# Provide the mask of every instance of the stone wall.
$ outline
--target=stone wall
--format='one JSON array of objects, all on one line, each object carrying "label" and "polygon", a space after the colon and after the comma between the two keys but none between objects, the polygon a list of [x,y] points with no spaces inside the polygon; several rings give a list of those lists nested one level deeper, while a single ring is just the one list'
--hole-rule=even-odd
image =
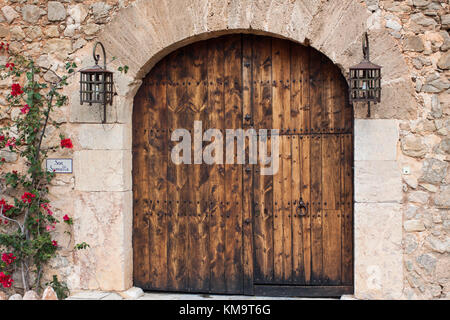
[{"label": "stone wall", "polygon": [[[109,65],[114,70],[119,62],[131,66],[128,75],[115,74],[117,96],[113,106],[107,112],[108,125],[101,125],[102,111],[78,103],[78,83],[74,80],[68,89],[70,103],[53,116],[67,135],[73,139],[75,148],[57,155],[74,158],[74,175],[58,176],[51,190],[55,208],[59,208],[58,214],[71,213],[75,217],[74,234],[75,241],[87,241],[91,246],[89,252],[76,253],[62,249],[61,257],[52,262],[49,272],[58,272],[73,288],[84,289],[123,290],[132,286],[131,219],[131,118],[133,97],[143,77],[159,59],[171,51],[188,43],[223,33],[248,31],[278,36],[302,43],[308,43],[332,59],[344,71],[361,59],[361,38],[364,31],[369,31],[372,61],[383,66],[382,102],[372,108],[372,119],[365,119],[366,109],[364,105],[355,105],[355,260],[355,297],[360,298],[400,298],[415,299],[450,298],[450,215],[450,170],[448,166],[450,150],[450,81],[450,16],[448,0],[330,0],[265,0],[255,1],[185,0],[82,1],[78,0],[50,1],[0,0],[0,38],[11,43],[11,48],[36,58],[39,64],[62,72],[65,61],[76,61],[81,67],[93,64],[91,52],[93,43],[98,37],[105,45],[108,53],[119,60]],[[16,116],[19,111],[0,108],[0,122]],[[12,167],[19,165],[14,155],[1,151]],[[0,81],[0,92],[5,92],[10,84]],[[70,243],[64,243],[63,230],[59,230],[63,247],[71,248]],[[58,138],[54,128],[50,128],[49,140]],[[0,105],[6,104],[0,93]],[[103,163],[93,160],[106,159]]]}]

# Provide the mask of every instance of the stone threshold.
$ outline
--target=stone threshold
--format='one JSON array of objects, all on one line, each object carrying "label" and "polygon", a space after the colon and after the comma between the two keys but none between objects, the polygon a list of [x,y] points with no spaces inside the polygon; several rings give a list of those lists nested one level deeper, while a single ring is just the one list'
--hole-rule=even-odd
[{"label": "stone threshold", "polygon": [[[337,300],[339,299],[327,298],[281,297],[254,296],[234,295],[220,295],[198,294],[170,293],[172,292],[145,292],[139,288],[134,287],[126,291],[121,292],[101,291],[75,291],[65,300],[202,300],[206,301],[221,300]],[[351,296],[344,296],[340,299],[351,299]]]}]

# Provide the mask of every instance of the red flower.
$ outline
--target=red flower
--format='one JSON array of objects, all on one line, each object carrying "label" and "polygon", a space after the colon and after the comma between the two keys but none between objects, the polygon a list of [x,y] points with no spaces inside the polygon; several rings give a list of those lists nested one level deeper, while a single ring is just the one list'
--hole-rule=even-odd
[{"label": "red flower", "polygon": [[73,145],[71,139],[67,138],[69,139],[62,139],[61,142],[61,147],[64,148],[73,148]]},{"label": "red flower", "polygon": [[14,63],[6,63],[5,67],[6,67],[7,70],[8,68],[12,71],[15,65]]},{"label": "red flower", "polygon": [[66,214],[63,218],[64,221],[69,221],[70,219],[68,215]]},{"label": "red flower", "polygon": [[3,207],[3,209],[2,214],[5,215],[7,211],[8,211],[13,208],[13,205],[11,205],[7,204],[5,200],[4,199],[0,199],[0,208]]},{"label": "red flower", "polygon": [[0,283],[6,288],[7,288],[11,287],[12,283],[15,280],[11,279],[11,275],[8,275],[2,272],[0,272]]},{"label": "red flower", "polygon": [[58,245],[57,241],[53,240],[52,243],[53,246],[57,247]]},{"label": "red flower", "polygon": [[25,192],[21,197],[24,203],[31,203],[32,199],[36,197],[34,194],[27,192]]},{"label": "red flower", "polygon": [[13,254],[14,253],[3,253],[2,256],[2,261],[6,263],[6,265],[8,265],[12,263],[13,263],[16,258]]},{"label": "red flower", "polygon": [[5,140],[5,136],[3,135],[0,136],[0,141],[4,141]]},{"label": "red flower", "polygon": [[50,204],[46,203],[42,203],[40,206],[45,210],[46,210],[47,214],[51,216],[53,215],[53,213],[50,208],[51,207]]},{"label": "red flower", "polygon": [[28,105],[29,104],[24,104],[26,105],[22,108],[20,110],[22,114],[25,114],[29,112],[30,108]]},{"label": "red flower", "polygon": [[13,84],[12,85],[11,90],[11,94],[12,96],[16,96],[20,95],[24,92],[21,87],[20,84],[16,83],[15,83]]},{"label": "red flower", "polygon": [[12,137],[14,138],[9,139],[6,144],[5,147],[11,147],[9,146],[13,147],[16,146],[16,138]]}]

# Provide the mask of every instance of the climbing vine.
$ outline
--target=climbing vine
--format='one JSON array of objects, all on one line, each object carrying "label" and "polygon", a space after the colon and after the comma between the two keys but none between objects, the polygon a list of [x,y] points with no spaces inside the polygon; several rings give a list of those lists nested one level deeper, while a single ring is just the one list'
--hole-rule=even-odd
[{"label": "climbing vine", "polygon": [[[67,97],[60,92],[68,84],[67,79],[75,74],[76,64],[71,62],[65,65],[65,75],[61,76],[50,69],[38,66],[31,60],[19,54],[10,52],[8,44],[0,43],[0,55],[6,56],[7,62],[0,66],[0,76],[2,80],[11,79],[12,83],[10,89],[6,96],[8,110],[20,110],[18,115],[4,123],[0,129],[0,150],[17,155],[23,165],[20,170],[9,170],[4,158],[0,158],[0,251],[1,255],[0,268],[0,287],[11,287],[14,283],[14,273],[18,273],[25,291],[32,289],[39,290],[44,266],[49,260],[57,255],[59,244],[54,238],[54,231],[58,223],[72,225],[73,221],[69,214],[64,215],[62,221],[58,220],[53,213],[49,198],[49,184],[55,176],[55,172],[48,172],[43,164],[49,152],[64,148],[74,148],[71,139],[60,134],[60,142],[56,145],[43,145],[47,129],[51,125],[58,129],[59,125],[50,118],[51,112],[67,103]],[[75,245],[75,250],[86,249],[90,245],[84,243]],[[53,73],[52,81],[45,80],[44,73]]]}]

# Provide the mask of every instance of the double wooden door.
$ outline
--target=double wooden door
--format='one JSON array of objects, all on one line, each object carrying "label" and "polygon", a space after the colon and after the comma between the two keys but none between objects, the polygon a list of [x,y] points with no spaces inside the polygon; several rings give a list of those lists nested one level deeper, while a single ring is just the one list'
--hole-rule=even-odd
[{"label": "double wooden door", "polygon": [[[135,98],[133,116],[133,244],[135,285],[149,290],[241,294],[261,294],[318,296],[335,296],[351,292],[353,287],[352,131],[353,121],[352,109],[347,102],[347,84],[335,64],[313,49],[285,40],[253,35],[231,35],[200,42],[178,49],[160,61],[146,77]],[[259,129],[278,129],[266,138],[269,155],[272,142],[279,141],[278,164],[278,169],[274,175],[261,175],[262,163],[249,164],[249,139],[245,142],[245,164],[227,163],[224,145],[223,160],[210,164],[198,160],[208,142],[195,146],[194,139],[210,128],[219,129],[225,137],[227,129],[254,129],[258,140],[264,140]],[[171,139],[174,129],[187,129],[192,141],[191,154],[192,164],[174,164],[171,154],[177,142]],[[202,130],[194,130],[194,121],[202,121]]]}]

